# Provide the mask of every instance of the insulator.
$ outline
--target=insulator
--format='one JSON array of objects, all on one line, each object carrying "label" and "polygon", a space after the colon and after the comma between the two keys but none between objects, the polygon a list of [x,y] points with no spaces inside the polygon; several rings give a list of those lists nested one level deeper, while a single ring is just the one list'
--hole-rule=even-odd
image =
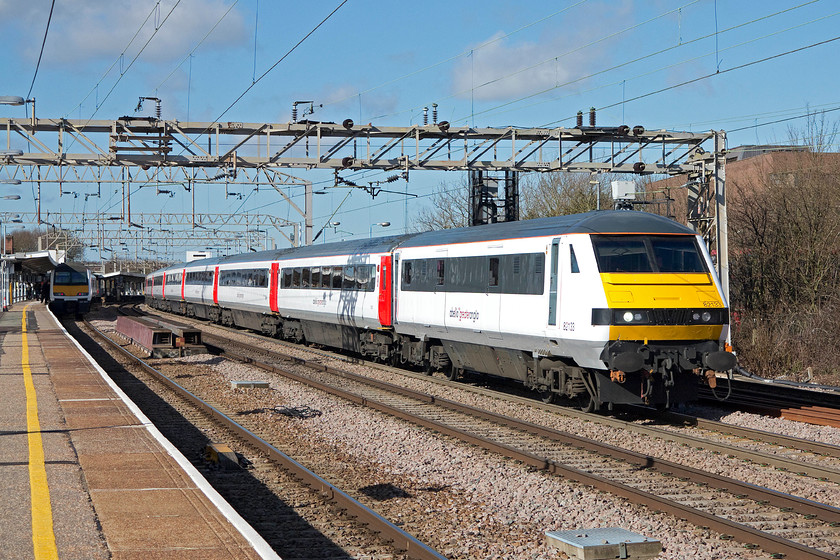
[{"label": "insulator", "polygon": [[433,103],[432,106],[432,120],[433,124],[437,124],[437,119],[438,115],[437,108],[437,103]]},{"label": "insulator", "polygon": [[590,126],[594,127],[596,123],[596,111],[595,107],[590,107],[589,114],[589,126]]},{"label": "insulator", "polygon": [[392,175],[387,178],[385,182],[389,183],[394,182],[400,179],[400,176],[398,175]]},{"label": "insulator", "polygon": [[428,107],[424,107],[423,110],[423,124],[424,126],[428,125]]},{"label": "insulator", "polygon": [[298,112],[297,105],[295,104],[293,105],[292,114],[292,122],[295,123],[297,122]]},{"label": "insulator", "polygon": [[578,111],[576,117],[576,127],[580,129],[583,125],[583,115],[582,111]]}]

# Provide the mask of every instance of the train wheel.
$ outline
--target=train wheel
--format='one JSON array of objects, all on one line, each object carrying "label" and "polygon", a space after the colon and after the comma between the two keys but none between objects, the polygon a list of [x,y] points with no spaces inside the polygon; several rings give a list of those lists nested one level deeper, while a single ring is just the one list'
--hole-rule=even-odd
[{"label": "train wheel", "polygon": [[588,413],[595,411],[595,401],[593,397],[587,393],[582,394],[577,397],[578,407],[581,411]]},{"label": "train wheel", "polygon": [[454,381],[458,380],[463,374],[463,368],[457,367],[453,361],[447,371],[447,379]]},{"label": "train wheel", "polygon": [[425,375],[429,376],[433,375],[434,371],[434,369],[430,361],[428,360],[424,360],[422,366],[422,371]]}]

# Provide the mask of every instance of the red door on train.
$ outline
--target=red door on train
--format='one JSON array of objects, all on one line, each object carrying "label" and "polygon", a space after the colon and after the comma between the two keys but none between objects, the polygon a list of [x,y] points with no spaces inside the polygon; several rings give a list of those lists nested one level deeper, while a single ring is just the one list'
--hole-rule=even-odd
[{"label": "red door on train", "polygon": [[379,322],[383,326],[392,326],[392,284],[391,279],[392,257],[390,255],[381,257],[380,270],[380,285],[378,307]]},{"label": "red door on train", "polygon": [[218,306],[218,296],[219,274],[219,268],[217,265],[215,268],[213,280],[213,303]]},{"label": "red door on train", "polygon": [[278,287],[279,265],[278,261],[271,264],[269,283],[269,307],[272,312],[278,312],[279,308],[278,303]]}]

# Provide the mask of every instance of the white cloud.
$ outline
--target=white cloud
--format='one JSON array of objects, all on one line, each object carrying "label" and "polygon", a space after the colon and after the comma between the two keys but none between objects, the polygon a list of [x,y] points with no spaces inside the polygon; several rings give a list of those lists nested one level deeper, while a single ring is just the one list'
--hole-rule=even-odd
[{"label": "white cloud", "polygon": [[[574,26],[559,18],[553,21],[536,36],[530,33],[525,41],[519,33],[508,38],[499,32],[476,44],[472,53],[461,58],[453,70],[452,81],[454,92],[461,97],[484,101],[504,101],[519,98],[575,81],[605,66],[615,48],[616,40],[592,43],[603,36],[603,29],[626,26],[629,3],[595,4],[584,15],[575,12]],[[567,86],[576,90],[582,87],[582,81]]]},{"label": "white cloud", "polygon": [[[159,27],[155,37],[143,52],[141,60],[155,62],[171,62],[184,56],[228,10],[229,4],[221,0],[164,0],[155,8],[155,2],[139,2],[135,0],[81,0],[72,2],[58,2],[55,7],[43,64],[79,64],[91,59],[114,61],[135,34],[140,30],[127,50],[124,58],[126,66]],[[49,12],[49,1],[35,0],[24,5],[10,0],[0,0],[0,15],[6,22],[26,31],[26,36],[39,38],[24,43],[21,54],[28,59],[36,60],[40,49],[40,42]],[[237,44],[248,38],[242,16],[234,8],[203,45],[215,46]]]}]

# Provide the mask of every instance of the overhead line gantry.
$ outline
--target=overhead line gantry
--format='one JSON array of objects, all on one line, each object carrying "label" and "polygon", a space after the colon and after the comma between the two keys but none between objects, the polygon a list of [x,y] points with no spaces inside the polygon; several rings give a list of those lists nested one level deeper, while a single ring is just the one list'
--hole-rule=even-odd
[{"label": "overhead line gantry", "polygon": [[[458,127],[444,122],[404,127],[377,126],[371,123],[303,121],[290,123],[192,122],[128,116],[113,120],[28,119],[0,118],[0,127],[6,131],[6,150],[0,150],[0,179],[15,179],[40,185],[47,183],[114,183],[128,185],[183,185],[188,191],[198,184],[271,186],[303,217],[305,243],[313,242],[313,182],[286,174],[283,169],[379,170],[409,172],[420,170],[613,173],[686,175],[691,193],[688,219],[716,250],[721,276],[726,277],[725,132],[696,133],[628,127],[578,126],[572,128]],[[304,206],[302,210],[281,187],[304,186]],[[28,151],[12,149],[12,137]]]}]

